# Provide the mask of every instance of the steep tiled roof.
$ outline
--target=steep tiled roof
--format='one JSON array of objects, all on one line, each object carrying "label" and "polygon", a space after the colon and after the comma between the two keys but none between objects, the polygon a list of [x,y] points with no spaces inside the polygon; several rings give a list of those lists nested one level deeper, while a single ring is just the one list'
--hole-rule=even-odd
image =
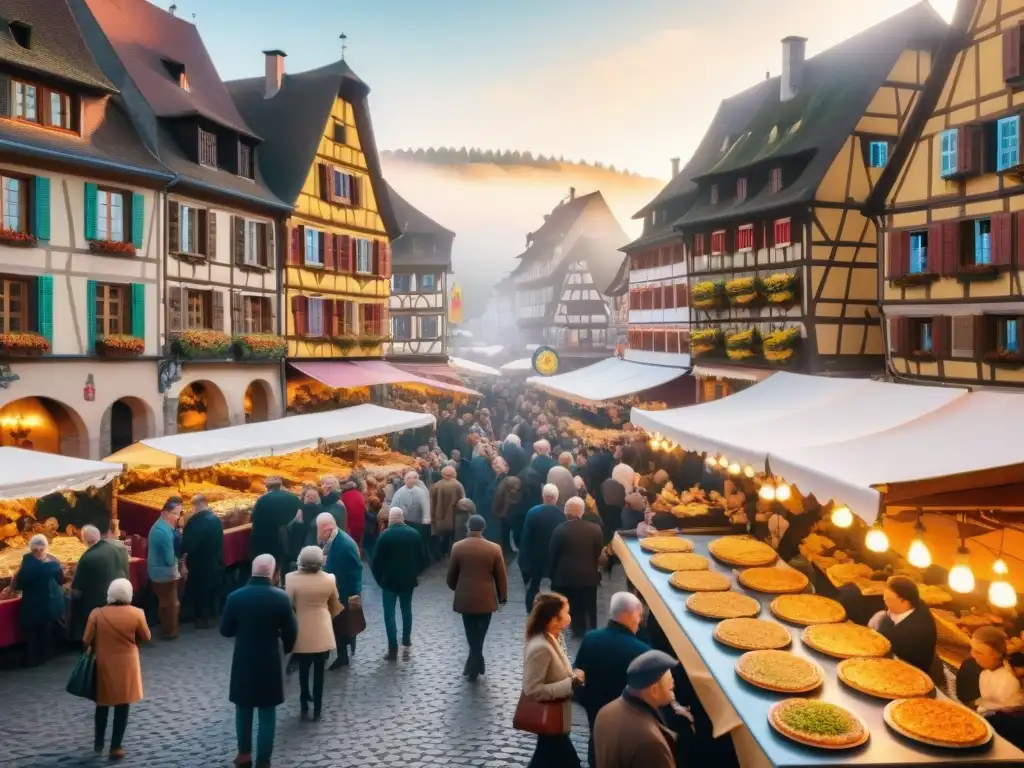
[{"label": "steep tiled roof", "polygon": [[[1,0],[0,7],[0,61],[32,72],[50,76],[77,85],[112,93],[117,90],[101,72],[85,43],[66,0]],[[30,27],[30,45],[25,49],[16,41],[10,27],[13,21]]]},{"label": "steep tiled roof", "polygon": [[314,160],[335,100],[339,95],[353,106],[357,130],[373,187],[374,196],[387,233],[392,240],[402,233],[382,173],[368,103],[369,88],[342,60],[317,69],[295,74],[285,74],[280,90],[271,98],[265,98],[265,79],[261,77],[230,81],[226,86],[241,113],[260,133],[264,140],[258,155],[261,169],[272,190],[284,200],[293,202],[297,199]]}]

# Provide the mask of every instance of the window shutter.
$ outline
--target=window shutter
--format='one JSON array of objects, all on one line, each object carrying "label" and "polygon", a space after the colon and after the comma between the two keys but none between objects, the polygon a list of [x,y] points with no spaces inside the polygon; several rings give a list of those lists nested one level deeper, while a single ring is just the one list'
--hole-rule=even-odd
[{"label": "window shutter", "polygon": [[85,183],[85,236],[87,240],[95,240],[97,227],[97,196],[98,188],[96,184],[92,183]]},{"label": "window shutter", "polygon": [[[53,297],[54,281],[52,275],[40,275],[36,280],[37,299],[36,304],[36,320],[38,333],[50,342],[52,351],[53,337]],[[93,320],[92,326],[96,325]],[[94,300],[92,305],[94,308]]]},{"label": "window shutter", "polygon": [[234,334],[240,334],[245,331],[243,313],[243,305],[241,292],[234,289],[231,293],[231,307],[232,325],[231,332]]},{"label": "window shutter", "polygon": [[303,264],[304,236],[304,227],[299,225],[292,228],[291,233],[291,246],[288,253],[288,263],[292,265],[299,265]]},{"label": "window shutter", "polygon": [[132,193],[131,212],[132,220],[131,224],[132,232],[132,242],[136,249],[140,249],[143,247],[144,235],[145,213],[145,196],[141,193]]},{"label": "window shutter", "polygon": [[336,271],[337,267],[336,256],[336,239],[333,233],[325,233],[323,236],[323,257],[324,269],[332,271]]},{"label": "window shutter", "polygon": [[932,349],[935,356],[940,359],[948,359],[951,355],[952,318],[947,316],[936,316],[932,318]]},{"label": "window shutter", "polygon": [[350,237],[349,240],[349,248],[348,246],[349,255],[350,271],[353,273],[357,272],[357,246],[358,238]]},{"label": "window shutter", "polygon": [[320,192],[320,198],[328,202],[333,198],[332,191],[331,167],[325,163],[318,164]]},{"label": "window shutter", "polygon": [[185,296],[185,292],[183,288],[179,286],[170,286],[167,290],[167,327],[168,333],[180,333],[183,329],[183,305]]},{"label": "window shutter", "polygon": [[906,331],[906,319],[899,317],[893,317],[889,319],[890,347],[893,356],[903,356],[905,353]]},{"label": "window shutter", "polygon": [[10,106],[11,82],[9,76],[5,75],[0,75],[0,116],[10,116],[11,113]]},{"label": "window shutter", "polygon": [[380,244],[380,240],[373,240],[371,246],[372,250],[371,263],[371,272],[375,275],[381,275],[382,273],[381,267]]},{"label": "window shutter", "polygon": [[131,335],[144,340],[145,338],[146,319],[145,300],[145,284],[132,283],[131,286]]},{"label": "window shutter", "polygon": [[273,269],[276,263],[275,244],[274,234],[275,234],[274,224],[262,223],[259,226],[263,244],[263,249],[261,253],[261,264],[266,267]]},{"label": "window shutter", "polygon": [[168,201],[168,247],[170,252],[175,253],[180,252],[180,204],[175,201]]},{"label": "window shutter", "polygon": [[899,231],[890,231],[888,235],[888,278],[897,279],[906,275],[908,271],[909,249],[909,232]]},{"label": "window shutter", "polygon": [[995,266],[1008,266],[1012,263],[1013,223],[1013,214],[1009,213],[993,214],[991,218],[991,263]]},{"label": "window shutter", "polygon": [[340,235],[336,245],[336,259],[338,267],[338,271],[344,273],[349,273],[353,271],[350,242],[351,238],[347,235]]},{"label": "window shutter", "polygon": [[322,301],[323,311],[323,335],[327,337],[334,337],[335,301],[331,299],[325,299]]},{"label": "window shutter", "polygon": [[34,178],[34,233],[38,240],[49,241],[51,236],[50,217],[51,198],[50,191],[50,178],[38,176]]},{"label": "window shutter", "polygon": [[326,242],[328,238],[329,234],[322,231],[317,233],[318,249],[321,265],[326,266]]},{"label": "window shutter", "polygon": [[1022,44],[1021,25],[1017,24],[1004,31],[1002,40],[1003,46],[1003,77],[1005,82],[1012,82],[1018,80],[1024,73],[1024,66],[1022,66]]},{"label": "window shutter", "polygon": [[220,331],[224,331],[224,304],[223,300],[224,296],[222,292],[218,290],[213,290],[211,303],[212,309],[212,330]]},{"label": "window shutter", "polygon": [[350,177],[351,195],[350,203],[354,207],[362,207],[363,193],[363,178],[354,175]]},{"label": "window shutter", "polygon": [[206,255],[209,260],[213,261],[217,259],[217,215],[215,211],[207,209],[201,212],[205,213],[205,225]]},{"label": "window shutter", "polygon": [[386,241],[382,241],[380,246],[381,254],[381,276],[386,279],[390,279],[392,274],[391,263],[391,250],[390,243]]},{"label": "window shutter", "polygon": [[974,355],[976,359],[982,359],[987,353],[992,351],[992,339],[990,335],[990,318],[984,315],[978,315],[974,317]]},{"label": "window shutter", "polygon": [[232,262],[237,266],[245,264],[245,222],[243,218],[238,216],[231,216],[231,248]]},{"label": "window shutter", "polygon": [[293,296],[291,299],[291,307],[293,315],[294,327],[295,335],[304,336],[307,334],[307,298],[303,296]]},{"label": "window shutter", "polygon": [[[960,264],[960,222],[944,222],[940,225],[941,237],[936,241],[941,243],[941,256],[939,273],[944,276],[955,276],[959,270]],[[929,248],[932,247],[930,234],[929,241]]]},{"label": "window shutter", "polygon": [[94,280],[88,280],[86,284],[86,340],[87,338],[85,354],[90,355],[94,354],[95,350],[96,336],[96,304],[97,282]]},{"label": "window shutter", "polygon": [[981,125],[965,125],[958,128],[957,161],[957,173],[962,176],[979,174],[981,170],[981,152],[982,148],[981,133]]},{"label": "window shutter", "polygon": [[266,298],[262,300],[265,316],[269,318],[269,325],[265,323],[263,327],[265,332],[277,334],[278,333],[283,333],[283,329],[279,329],[276,316],[277,304],[276,297],[272,298]]}]

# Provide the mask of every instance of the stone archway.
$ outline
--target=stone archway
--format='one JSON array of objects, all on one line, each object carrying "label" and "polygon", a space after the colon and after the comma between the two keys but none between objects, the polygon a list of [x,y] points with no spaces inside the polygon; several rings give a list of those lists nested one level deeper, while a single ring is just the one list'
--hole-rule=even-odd
[{"label": "stone archway", "polygon": [[196,432],[228,426],[230,422],[228,406],[223,391],[215,384],[207,380],[197,380],[183,387],[178,397],[177,418],[177,432]]},{"label": "stone archway", "polygon": [[101,424],[101,455],[109,455],[154,434],[154,416],[151,408],[141,399],[134,397],[123,397],[113,403],[104,414]]},{"label": "stone archway", "polygon": [[270,420],[274,398],[272,390],[264,380],[255,380],[249,384],[244,396],[244,409],[245,423],[256,423]]},{"label": "stone archway", "polygon": [[26,397],[6,403],[0,410],[0,445],[20,447],[32,450],[81,458],[90,458],[90,436],[82,418],[74,409],[54,399],[45,397]]}]

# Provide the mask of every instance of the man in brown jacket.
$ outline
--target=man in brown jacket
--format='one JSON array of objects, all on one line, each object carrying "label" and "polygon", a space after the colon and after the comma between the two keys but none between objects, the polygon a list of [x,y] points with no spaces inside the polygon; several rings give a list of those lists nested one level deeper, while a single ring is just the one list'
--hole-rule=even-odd
[{"label": "man in brown jacket", "polygon": [[483,647],[492,615],[498,608],[498,604],[505,604],[507,600],[507,575],[501,547],[483,538],[486,521],[479,514],[469,517],[468,526],[469,537],[453,545],[447,576],[447,585],[455,592],[453,610],[462,615],[466,636],[470,651],[463,673],[472,683],[485,671]]},{"label": "man in brown jacket", "polygon": [[627,685],[622,696],[603,707],[594,722],[593,730],[597,768],[677,768],[673,752],[676,735],[666,727],[659,710],[672,704],[674,697],[674,682],[671,671],[679,662],[662,651],[652,650],[642,654],[632,661],[627,669]]},{"label": "man in brown jacket", "polygon": [[466,495],[463,485],[457,479],[457,469],[451,465],[447,465],[441,469],[441,480],[433,484],[430,489],[431,522],[432,534],[439,539],[442,552],[446,554],[450,554],[455,528],[455,514],[456,506]]}]

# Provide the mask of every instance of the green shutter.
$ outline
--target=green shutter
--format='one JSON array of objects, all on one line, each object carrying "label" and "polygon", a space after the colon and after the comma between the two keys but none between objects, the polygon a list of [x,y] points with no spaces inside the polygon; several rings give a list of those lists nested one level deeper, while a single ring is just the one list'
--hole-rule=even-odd
[{"label": "green shutter", "polygon": [[95,240],[97,227],[97,185],[92,183],[85,183],[85,236],[87,240]]},{"label": "green shutter", "polygon": [[133,193],[132,200],[132,244],[138,249],[142,248],[143,242],[145,215],[145,199],[143,193]]},{"label": "green shutter", "polygon": [[141,284],[131,284],[131,335],[145,340],[146,315],[145,314],[145,285]]},{"label": "green shutter", "polygon": [[86,319],[87,329],[87,347],[85,352],[88,356],[94,354],[96,338],[96,291],[97,283],[93,280],[87,280],[87,292],[86,305],[87,315]]},{"label": "green shutter", "polygon": [[34,193],[35,209],[34,213],[35,229],[35,235],[38,240],[50,241],[50,178],[38,176],[34,178]]},{"label": "green shutter", "polygon": [[37,331],[50,342],[52,351],[53,339],[53,298],[54,280],[52,275],[42,275],[36,278],[37,296]]}]

